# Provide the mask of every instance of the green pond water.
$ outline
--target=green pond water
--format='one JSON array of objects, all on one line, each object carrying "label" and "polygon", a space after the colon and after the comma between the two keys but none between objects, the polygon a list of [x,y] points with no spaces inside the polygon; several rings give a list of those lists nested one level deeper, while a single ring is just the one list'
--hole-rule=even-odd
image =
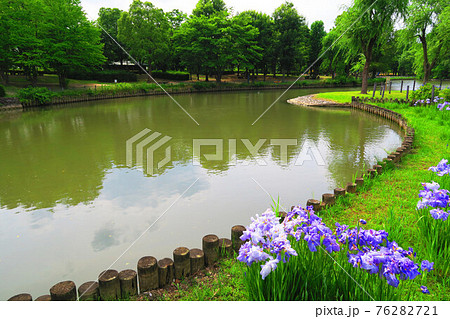
[{"label": "green pond water", "polygon": [[[73,280],[78,286],[87,281],[95,280],[101,271],[110,267],[117,270],[135,269],[139,257],[151,255],[157,258],[172,257],[172,250],[178,247],[201,248],[201,237],[210,233],[229,238],[232,225],[248,225],[251,217],[266,210],[271,204],[271,197],[279,198],[283,207],[288,210],[292,205],[304,205],[309,198],[321,199],[321,195],[349,182],[354,174],[382,158],[401,143],[401,133],[393,123],[359,111],[349,109],[307,108],[290,105],[285,100],[302,95],[314,93],[320,90],[291,90],[253,125],[254,121],[278,98],[282,91],[272,91],[179,95],[174,97],[200,125],[198,125],[167,96],[99,101],[45,110],[0,114],[0,301],[19,293],[30,292],[34,298],[47,293],[52,284],[65,280]],[[127,140],[146,129],[151,131],[131,144],[131,165],[127,165]],[[194,157],[194,141],[213,139],[216,146],[201,146],[199,156]],[[153,145],[157,149],[150,160],[145,149]],[[142,142],[154,132],[162,133],[156,140]],[[137,154],[138,144],[144,145],[142,155]],[[286,153],[279,144],[287,140]]]}]

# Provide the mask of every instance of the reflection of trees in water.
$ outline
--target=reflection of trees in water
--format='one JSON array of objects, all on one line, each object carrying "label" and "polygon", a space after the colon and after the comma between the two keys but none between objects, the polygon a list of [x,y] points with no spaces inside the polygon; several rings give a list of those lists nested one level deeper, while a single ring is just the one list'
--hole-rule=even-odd
[{"label": "reflection of trees in water", "polygon": [[[202,167],[212,174],[223,174],[230,168],[228,144],[228,139],[237,139],[237,161],[245,161],[250,154],[240,140],[247,139],[254,145],[259,139],[267,139],[258,153],[282,166],[279,146],[270,147],[270,139],[298,139],[297,146],[288,146],[288,165],[293,165],[306,138],[318,145],[320,140],[329,145],[330,157],[328,170],[334,180],[341,180],[341,171],[348,171],[348,166],[361,167],[364,160],[365,144],[379,141],[386,129],[387,121],[373,115],[353,110],[306,109],[301,111],[290,106],[282,105],[272,108],[255,126],[250,125],[261,113],[261,105],[267,105],[267,95],[254,94],[227,94],[209,95],[205,98],[183,97],[184,103],[201,123],[198,127],[183,114],[167,99],[116,101],[88,107],[66,108],[39,112],[23,113],[20,117],[0,122],[0,143],[2,150],[0,154],[0,202],[3,207],[11,209],[21,206],[25,208],[48,208],[60,203],[66,205],[75,205],[92,201],[98,197],[107,171],[114,166],[125,167],[125,141],[146,127],[172,137],[172,163],[159,170],[158,175],[163,174],[177,165],[192,165],[193,138],[224,138],[223,161],[200,161]],[[211,115],[212,106],[215,114]]]}]

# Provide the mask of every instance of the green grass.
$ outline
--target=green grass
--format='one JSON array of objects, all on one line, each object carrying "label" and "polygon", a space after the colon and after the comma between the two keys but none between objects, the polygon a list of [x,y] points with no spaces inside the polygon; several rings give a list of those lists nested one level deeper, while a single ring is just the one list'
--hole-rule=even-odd
[{"label": "green grass", "polygon": [[[324,93],[316,94],[317,98],[334,101],[340,103],[350,103],[352,96],[364,98],[362,97],[371,98],[373,91],[369,89],[367,94],[361,94],[359,90],[357,91],[336,92]],[[386,99],[406,99],[406,92],[399,93],[401,91],[392,91],[390,95],[387,90],[384,97]],[[380,94],[378,89],[375,95],[375,98],[381,98]],[[385,103],[379,106],[385,107]]]},{"label": "green grass", "polygon": [[220,259],[217,271],[203,270],[201,276],[187,278],[180,283],[174,285],[177,287],[174,291],[169,290],[161,295],[155,300],[168,301],[184,301],[188,300],[205,301],[239,301],[248,299],[245,290],[243,290],[244,282],[244,266],[234,258],[229,259]]}]

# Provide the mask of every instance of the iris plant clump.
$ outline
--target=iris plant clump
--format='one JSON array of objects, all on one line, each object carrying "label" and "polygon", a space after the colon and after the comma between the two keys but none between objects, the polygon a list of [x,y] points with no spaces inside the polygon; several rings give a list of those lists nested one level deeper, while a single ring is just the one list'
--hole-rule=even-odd
[{"label": "iris plant clump", "polygon": [[[389,241],[387,232],[383,230],[363,229],[366,221],[360,220],[356,228],[336,223],[336,228],[333,232],[311,208],[294,207],[282,221],[271,209],[255,218],[241,237],[245,242],[240,248],[238,260],[247,264],[248,268],[246,276],[252,276],[247,282],[253,292],[252,297],[259,300],[283,300],[282,294],[278,295],[272,291],[264,291],[263,287],[271,287],[264,290],[287,289],[297,289],[302,296],[298,297],[295,293],[286,298],[304,298],[302,300],[317,300],[317,298],[338,298],[358,300],[358,293],[344,293],[343,290],[353,289],[358,291],[351,278],[343,274],[351,272],[355,277],[360,276],[359,280],[379,293],[380,298],[392,298],[380,296],[387,290],[380,278],[384,278],[386,283],[392,287],[398,287],[400,280],[412,280],[421,274],[420,269],[428,271],[433,270],[433,263],[425,260],[420,267],[415,261],[416,255],[412,248],[405,250],[394,241]],[[348,271],[339,270],[335,260],[342,262]],[[329,297],[327,289],[336,294]],[[322,295],[316,293],[316,288],[322,290]],[[270,279],[270,285],[264,282]]]},{"label": "iris plant clump", "polygon": [[[436,264],[437,277],[446,285],[450,285],[450,222],[449,218],[450,204],[450,166],[447,159],[443,159],[436,165],[428,169],[436,174],[434,178],[439,182],[423,183],[424,189],[419,192],[420,201],[417,203],[418,221],[418,226],[421,238],[424,244],[424,253],[427,258],[433,260]],[[431,265],[423,264],[421,269],[428,269]]]}]

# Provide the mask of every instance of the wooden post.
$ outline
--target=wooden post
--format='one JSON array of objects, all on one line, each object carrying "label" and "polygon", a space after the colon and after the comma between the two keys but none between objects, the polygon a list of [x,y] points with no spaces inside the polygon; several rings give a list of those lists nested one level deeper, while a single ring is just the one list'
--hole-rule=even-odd
[{"label": "wooden post", "polygon": [[219,253],[220,257],[227,258],[232,257],[232,243],[230,239],[222,238],[220,238],[219,241]]},{"label": "wooden post", "polygon": [[372,99],[373,98],[374,98],[377,86],[377,83],[374,84]]},{"label": "wooden post", "polygon": [[403,79],[401,82],[401,86],[400,93],[402,93],[403,85]]},{"label": "wooden post", "polygon": [[56,284],[52,287],[50,289],[51,300],[54,301],[76,301],[77,299],[77,293],[75,283],[72,281],[64,281]]},{"label": "wooden post", "polygon": [[243,232],[247,229],[243,226],[241,225],[237,225],[232,227],[231,232],[232,247],[235,252],[238,252],[241,246],[244,242],[240,238],[243,234]]},{"label": "wooden post", "polygon": [[362,187],[364,184],[364,178],[360,177],[362,178],[357,178],[356,177],[355,182],[357,186],[358,187]]},{"label": "wooden post", "polygon": [[384,99],[384,98],[386,87],[384,87],[382,94],[382,99]]},{"label": "wooden post", "polygon": [[442,90],[443,79],[440,80],[440,85],[439,90]]},{"label": "wooden post", "polygon": [[354,183],[348,183],[346,189],[347,193],[356,193],[356,189],[357,185]]},{"label": "wooden post", "polygon": [[168,258],[166,258],[159,260],[157,264],[158,264],[159,286],[161,288],[171,284],[173,282],[174,276],[174,263],[172,259]]},{"label": "wooden post", "polygon": [[408,100],[409,94],[409,86],[407,86],[406,99],[407,100]]},{"label": "wooden post", "polygon": [[392,85],[392,81],[390,81],[389,86],[389,94],[391,94]]},{"label": "wooden post", "polygon": [[174,268],[174,273],[175,279],[181,280],[184,277],[188,276],[190,273],[190,252],[188,248],[184,247],[178,247],[180,248],[176,248],[173,252]]},{"label": "wooden post", "polygon": [[140,293],[142,293],[153,289],[157,289],[159,286],[158,269],[157,262],[156,258],[150,256],[146,256],[139,259],[137,267],[139,280],[139,285]]},{"label": "wooden post", "polygon": [[368,169],[367,172],[367,174],[369,178],[373,178],[377,175],[377,171],[374,169]]},{"label": "wooden post", "polygon": [[413,91],[415,91],[416,80],[414,78],[413,87]]},{"label": "wooden post", "polygon": [[347,191],[343,188],[336,188],[335,190],[334,188],[334,193],[335,197],[342,196],[344,196],[346,192]]},{"label": "wooden post", "polygon": [[434,99],[435,95],[435,87],[433,84],[432,88],[431,103]]},{"label": "wooden post", "polygon": [[22,293],[14,296],[8,299],[8,301],[32,301],[32,296],[30,294],[26,293]]},{"label": "wooden post", "polygon": [[374,169],[376,170],[378,175],[381,175],[383,170],[383,167],[380,165],[374,165],[373,168]]},{"label": "wooden post", "polygon": [[327,193],[322,195],[322,202],[326,204],[324,205],[331,206],[335,204],[335,196],[336,195]]},{"label": "wooden post", "polygon": [[219,238],[215,235],[211,234],[203,237],[202,242],[202,248],[204,252],[205,256],[205,263],[208,267],[209,266],[213,265],[218,259],[219,255]]},{"label": "wooden post", "polygon": [[51,296],[49,295],[43,295],[35,299],[35,301],[51,301]]},{"label": "wooden post", "polygon": [[108,301],[118,300],[121,296],[120,289],[120,283],[118,275],[120,274],[115,270],[111,269],[104,271],[100,274],[98,278],[99,288],[99,293],[101,300]]},{"label": "wooden post", "polygon": [[200,249],[196,249],[196,248],[190,250],[190,263],[191,273],[194,274],[196,273],[205,267],[205,259],[204,252]]},{"label": "wooden post", "polygon": [[314,212],[318,212],[320,209],[320,201],[313,199],[309,199],[306,204],[306,207],[311,206],[313,207]]},{"label": "wooden post", "polygon": [[136,271],[129,269],[128,270],[124,270],[119,273],[119,277],[121,294],[121,298],[124,299],[128,299],[129,297],[137,295],[138,291],[137,284],[137,275]]},{"label": "wooden post", "polygon": [[98,301],[99,299],[99,286],[98,282],[94,281],[88,281],[90,282],[83,283],[78,289],[79,300],[82,301]]}]

